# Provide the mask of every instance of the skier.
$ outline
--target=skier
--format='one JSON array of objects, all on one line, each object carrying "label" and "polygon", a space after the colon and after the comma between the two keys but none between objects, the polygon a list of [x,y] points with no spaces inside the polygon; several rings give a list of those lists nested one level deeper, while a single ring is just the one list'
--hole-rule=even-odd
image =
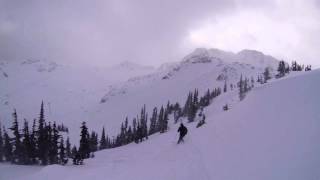
[{"label": "skier", "polygon": [[179,140],[178,140],[177,144],[181,143],[179,142],[184,142],[183,137],[187,134],[188,130],[187,129],[183,124],[184,123],[181,123],[179,128],[178,131],[180,134]]}]

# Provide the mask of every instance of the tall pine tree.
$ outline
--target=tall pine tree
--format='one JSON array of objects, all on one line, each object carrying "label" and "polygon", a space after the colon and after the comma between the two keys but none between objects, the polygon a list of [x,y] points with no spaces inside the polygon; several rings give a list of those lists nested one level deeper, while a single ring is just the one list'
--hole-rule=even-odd
[{"label": "tall pine tree", "polygon": [[13,148],[14,146],[13,156],[11,160],[12,163],[22,164],[23,158],[23,149],[21,141],[21,135],[19,131],[18,119],[16,110],[15,109],[13,115],[12,113],[13,119],[13,123],[11,128],[9,129],[12,130],[14,136],[13,141]]},{"label": "tall pine tree", "polygon": [[102,150],[107,148],[107,142],[105,132],[105,128],[103,127],[101,136],[99,149]]},{"label": "tall pine tree", "polygon": [[157,132],[157,126],[156,128],[157,124],[157,117],[158,115],[157,108],[156,106],[153,110],[152,117],[150,119],[150,123],[149,134],[151,135]]},{"label": "tall pine tree", "polygon": [[30,135],[30,156],[32,164],[36,164],[37,162],[36,163],[37,151],[37,146],[36,141],[37,143],[36,135],[37,131],[36,130],[36,119],[33,120],[32,131]]},{"label": "tall pine tree", "polygon": [[90,147],[89,136],[88,129],[86,125],[86,122],[83,122],[81,128],[81,133],[80,137],[81,137],[80,141],[79,152],[83,159],[91,157],[90,156]]},{"label": "tall pine tree", "polygon": [[32,149],[33,151],[32,145],[30,140],[29,129],[27,120],[24,120],[23,135],[23,142],[22,140],[23,148],[23,164],[32,164],[32,152],[33,154]]},{"label": "tall pine tree", "polygon": [[37,139],[37,155],[42,165],[47,165],[48,161],[48,134],[47,129],[45,123],[44,106],[44,104],[42,100],[41,106],[39,118],[38,124]]}]

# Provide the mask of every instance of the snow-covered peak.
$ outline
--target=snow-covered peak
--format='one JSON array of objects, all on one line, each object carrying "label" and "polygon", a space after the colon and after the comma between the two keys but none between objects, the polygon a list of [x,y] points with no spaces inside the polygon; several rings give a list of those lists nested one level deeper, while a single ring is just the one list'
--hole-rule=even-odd
[{"label": "snow-covered peak", "polygon": [[209,49],[203,48],[197,48],[191,53],[183,58],[183,62],[188,63],[207,63],[215,61],[218,62],[229,62],[227,63],[235,62],[247,64],[258,67],[266,67],[266,66],[274,68],[278,65],[279,60],[269,55],[265,55],[265,54],[259,51],[246,49],[239,52],[235,54],[236,53],[221,50],[219,49],[213,48]]},{"label": "snow-covered peak", "polygon": [[219,60],[220,58],[216,56],[212,55],[212,53],[208,52],[210,51],[204,48],[197,48],[190,54],[184,57],[182,61],[184,63],[194,63],[192,64],[199,63],[211,63],[212,61]]}]

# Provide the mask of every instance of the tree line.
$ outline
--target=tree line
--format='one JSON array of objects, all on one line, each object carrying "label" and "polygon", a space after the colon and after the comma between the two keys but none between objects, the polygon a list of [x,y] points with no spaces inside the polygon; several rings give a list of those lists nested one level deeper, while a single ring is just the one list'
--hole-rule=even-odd
[{"label": "tree line", "polygon": [[[132,119],[131,125],[129,125],[129,120],[127,116],[124,121],[121,125],[119,133],[115,136],[111,138],[106,134],[104,126],[102,129],[100,140],[98,140],[98,134],[94,132],[90,134],[86,125],[86,122],[83,122],[81,128],[81,136],[79,149],[72,149],[73,154],[77,154],[77,157],[74,156],[73,164],[81,164],[82,160],[94,156],[94,152],[98,150],[113,148],[125,145],[133,142],[138,143],[148,139],[149,136],[158,133],[165,133],[168,129],[168,122],[170,114],[174,119],[174,123],[178,123],[179,119],[183,117],[188,119],[188,122],[194,122],[197,112],[210,104],[213,99],[221,94],[221,88],[215,88],[211,91],[208,89],[204,95],[200,97],[197,89],[189,92],[184,106],[182,107],[178,102],[171,104],[168,100],[167,106],[155,107],[153,108],[151,116],[149,117],[146,111],[146,106],[144,105],[141,109],[140,115],[138,115]],[[204,122],[204,120],[200,122]]]},{"label": "tree line", "polygon": [[276,78],[280,78],[284,76],[289,73],[291,72],[289,71],[311,71],[312,69],[311,65],[306,65],[297,63],[297,61],[292,61],[291,66],[287,63],[285,61],[281,60],[279,63],[278,68],[277,67],[278,74],[276,74]]}]

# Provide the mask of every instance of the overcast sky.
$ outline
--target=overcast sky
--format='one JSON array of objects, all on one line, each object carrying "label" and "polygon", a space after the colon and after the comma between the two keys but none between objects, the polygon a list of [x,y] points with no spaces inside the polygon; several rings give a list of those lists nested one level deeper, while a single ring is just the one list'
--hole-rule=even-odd
[{"label": "overcast sky", "polygon": [[11,60],[33,58],[42,58],[55,61],[99,65],[109,65],[124,61],[130,61],[152,65],[158,65],[164,62],[176,61],[197,47],[218,48],[236,52],[243,49],[255,49],[279,58],[294,59],[320,67],[320,0],[203,0],[69,0],[0,0],[0,59]]}]

